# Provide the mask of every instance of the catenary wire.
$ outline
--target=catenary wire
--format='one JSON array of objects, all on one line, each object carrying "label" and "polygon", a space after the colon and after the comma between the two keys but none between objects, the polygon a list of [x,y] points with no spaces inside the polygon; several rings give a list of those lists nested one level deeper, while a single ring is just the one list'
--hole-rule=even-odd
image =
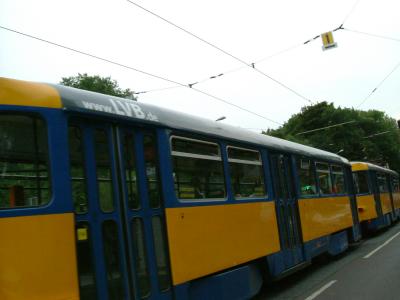
[{"label": "catenary wire", "polygon": [[172,26],[199,40],[202,42],[219,51],[239,62],[253,69],[260,74],[268,78],[272,81],[296,95],[306,101],[312,104],[312,101],[301,94],[295,90],[291,88],[282,82],[274,78],[257,68],[256,69],[254,64],[250,64],[234,55],[219,47],[212,43],[211,43],[195,34],[176,24],[161,16],[142,6],[130,0],[126,1],[137,7],[158,18]]},{"label": "catenary wire", "polygon": [[178,88],[184,87],[180,85],[174,85],[172,86],[160,88],[156,88],[148,90],[145,90],[137,92],[133,92],[133,94],[137,95],[142,94],[153,92],[156,92],[168,90]]},{"label": "catenary wire", "polygon": [[342,28],[343,30],[359,34],[370,36],[372,37],[384,39],[393,41],[400,42],[400,40],[399,38],[395,38],[382,35],[375,34],[371,33],[365,32],[360,31],[347,28]]},{"label": "catenary wire", "polygon": [[0,25],[0,28],[4,30],[18,34],[22,36],[26,37],[46,43],[64,49],[83,55],[105,62],[137,72],[141,73],[145,75],[175,84],[183,87],[190,88],[195,91],[202,94],[224,103],[242,110],[276,124],[281,125],[282,124],[245,108],[230,102],[229,101],[206,92],[195,88],[189,87],[188,85],[157,75],[120,63],[86,52],[79,50],[57,43],[41,38],[28,34],[6,27]]},{"label": "catenary wire", "polygon": [[104,58],[98,56],[90,53],[79,50],[57,43],[44,39],[19,31],[6,27],[0,25],[0,28],[26,37],[40,41],[45,43],[65,49],[79,54],[83,55],[115,65],[141,73],[151,77],[155,78],[175,84],[184,86],[184,85],[176,81],[172,80],[156,75],[140,70],[136,68],[132,67]]},{"label": "catenary wire", "polygon": [[[242,65],[242,66],[235,68],[229,69],[229,70],[217,73],[216,74],[188,84],[190,88],[191,87],[195,85],[199,84],[215,79],[220,78],[231,73],[237,72],[246,68],[248,67]],[[290,51],[309,43],[317,38],[312,38],[302,43],[293,45],[293,46],[284,49],[274,53],[270,55],[255,61],[252,65],[258,64]],[[182,86],[173,86],[165,88],[160,88],[148,90],[142,92],[138,92],[138,94],[153,92],[161,91],[165,89],[177,88]]]},{"label": "catenary wire", "polygon": [[362,105],[371,97],[373,93],[375,93],[378,88],[400,67],[400,61],[384,78],[371,92],[367,95],[363,101],[358,104],[357,109]]},{"label": "catenary wire", "polygon": [[354,123],[357,121],[353,120],[351,121],[349,121],[341,123],[331,125],[314,129],[302,132],[295,134],[296,136],[299,135],[305,134],[307,133],[314,132],[330,128],[335,127],[336,127],[352,123]]},{"label": "catenary wire", "polygon": [[342,25],[347,21],[350,16],[354,11],[358,4],[359,4],[360,0],[357,0],[352,7],[342,22]]}]

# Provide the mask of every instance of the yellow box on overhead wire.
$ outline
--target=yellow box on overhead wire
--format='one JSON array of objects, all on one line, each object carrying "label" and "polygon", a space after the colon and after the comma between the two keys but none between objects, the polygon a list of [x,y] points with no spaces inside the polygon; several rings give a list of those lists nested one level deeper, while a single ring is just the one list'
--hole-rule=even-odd
[{"label": "yellow box on overhead wire", "polygon": [[322,48],[324,51],[329,49],[337,47],[337,43],[334,42],[333,34],[331,30],[330,32],[328,32],[321,34],[321,36],[323,44]]}]

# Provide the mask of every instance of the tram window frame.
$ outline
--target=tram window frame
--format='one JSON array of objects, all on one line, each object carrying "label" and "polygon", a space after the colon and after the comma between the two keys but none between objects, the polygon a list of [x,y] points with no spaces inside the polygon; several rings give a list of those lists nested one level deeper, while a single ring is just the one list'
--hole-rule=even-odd
[{"label": "tram window frame", "polygon": [[[45,166],[45,173],[47,178],[46,182],[39,179],[41,185],[45,184],[47,187],[41,187],[38,189],[47,189],[47,197],[44,198],[40,204],[22,205],[17,204],[18,197],[22,197],[25,203],[28,199],[24,192],[28,189],[26,186],[16,185],[9,186],[10,188],[15,187],[15,189],[9,191],[9,198],[11,197],[11,193],[14,193],[15,201],[14,206],[11,206],[11,199],[7,202],[8,206],[0,206],[0,210],[16,210],[29,208],[32,209],[38,209],[50,205],[54,197],[51,158],[51,151],[49,139],[49,129],[47,119],[39,113],[31,112],[9,111],[7,112],[1,112],[0,116],[7,116],[29,118],[33,122],[40,122],[43,130],[42,133],[36,132],[36,135],[32,135],[34,143],[38,143],[41,137],[43,140],[43,144],[39,146],[45,151],[42,154],[46,156],[41,164]],[[36,177],[41,178],[41,175],[37,176],[38,171],[41,171],[37,168],[32,171],[36,173]],[[31,203],[32,203],[33,198],[38,196],[32,196]],[[35,128],[35,124],[29,128]],[[32,162],[33,167],[36,162]],[[26,172],[26,169],[21,171]],[[35,187],[30,189],[35,190]],[[0,180],[3,180],[1,176]],[[33,180],[37,182],[37,179]],[[37,199],[38,202],[40,199]]]},{"label": "tram window frame", "polygon": [[157,274],[158,282],[158,289],[163,292],[170,290],[172,283],[170,274],[171,270],[169,262],[169,258],[167,242],[167,236],[165,230],[165,224],[163,219],[161,215],[154,215],[151,217],[152,237],[154,246],[154,250],[156,259]]},{"label": "tram window frame", "polygon": [[[252,200],[267,199],[268,195],[267,186],[265,178],[265,169],[261,153],[261,151],[254,149],[230,145],[226,147],[227,161],[229,169],[230,183],[230,189],[232,192],[234,200]],[[259,178],[260,184],[257,185],[258,188],[260,186],[263,188],[262,195],[250,196],[246,196],[238,197],[234,194],[236,194],[232,178],[233,172],[232,164],[240,164],[243,166],[255,165],[261,167],[257,170],[259,170],[259,176],[262,178]],[[230,158],[230,149],[233,149],[245,152],[245,151],[250,152],[256,153],[258,157],[256,160],[241,159],[235,158]],[[254,183],[254,190],[257,186]],[[238,184],[241,185],[241,183]]]},{"label": "tram window frame", "polygon": [[[352,172],[352,174],[355,190],[355,194],[358,195],[364,195],[371,194],[371,188],[369,180],[369,174],[367,170],[362,170],[364,171],[358,171]],[[365,178],[366,187],[368,188],[368,191],[362,190],[364,191],[360,192],[359,177],[360,173],[361,174],[366,177]]]},{"label": "tram window frame", "polygon": [[[307,198],[318,197],[319,195],[318,181],[316,175],[316,166],[314,161],[312,158],[304,156],[299,156],[297,157],[296,158],[296,173],[298,184],[297,192],[301,198]],[[300,168],[301,166],[301,162],[304,160],[308,160],[309,164],[309,166],[308,170],[311,172],[310,177],[313,181],[315,190],[313,193],[309,194],[303,193],[301,189],[302,189],[301,178],[302,178],[300,175],[298,161],[300,164]]]},{"label": "tram window frame", "polygon": [[[389,193],[389,183],[387,174],[381,172],[377,172],[376,175],[377,184],[379,193]],[[384,180],[385,185],[383,186],[383,190],[381,190],[381,183],[380,179],[383,178]]]},{"label": "tram window frame", "polygon": [[394,176],[392,178],[392,183],[393,193],[399,193],[400,191],[399,178]]},{"label": "tram window frame", "polygon": [[[125,297],[125,293],[124,288],[124,277],[122,265],[124,258],[122,257],[120,241],[121,240],[119,227],[117,221],[113,219],[107,219],[102,222],[101,227],[101,232],[102,246],[103,256],[105,267],[107,281],[106,282],[108,297],[108,299],[113,300],[117,300]],[[110,276],[108,275],[113,274]]]},{"label": "tram window frame", "polygon": [[[83,214],[87,213],[90,208],[89,207],[87,175],[86,163],[85,162],[86,148],[84,138],[84,131],[78,123],[70,122],[68,125],[68,140],[69,162],[70,171],[71,189],[73,198],[74,208],[75,213],[79,214]],[[82,175],[82,178],[74,178],[72,172],[73,168],[72,151],[71,134],[70,130],[73,129],[78,130],[80,135],[80,145],[82,148],[78,155],[79,155],[78,159],[80,163]],[[82,186],[83,191],[84,201],[78,201],[75,197],[76,190],[77,188],[77,184],[73,184],[78,181],[82,181],[80,183]]]},{"label": "tram window frame", "polygon": [[[78,276],[78,281],[81,299],[88,299],[97,298],[97,284],[95,268],[95,259],[92,235],[92,231],[91,224],[87,221],[79,221],[75,223],[76,241],[77,266]],[[92,280],[91,284],[82,285],[83,277],[89,278]]]},{"label": "tram window frame", "polygon": [[[330,167],[331,171],[332,189],[333,193],[337,195],[343,195],[347,194],[348,188],[347,190],[346,180],[345,169],[343,165],[337,164],[331,164]],[[337,184],[335,181],[336,177],[335,174],[341,174],[342,176],[343,182],[342,189],[340,192],[334,187],[338,185]],[[334,168],[341,168],[341,173],[334,171]]]},{"label": "tram window frame", "polygon": [[[99,127],[95,127],[93,133],[93,140],[95,165],[95,169],[97,189],[98,197],[97,201],[102,212],[107,213],[111,213],[118,209],[117,202],[115,198],[115,185],[113,173],[112,149],[110,147],[110,143],[112,142],[109,130],[107,128]],[[105,146],[106,152],[100,153],[100,149],[99,142],[101,142],[99,134],[102,134],[105,138]],[[105,155],[107,165],[105,167],[100,165],[100,155]],[[100,170],[104,171],[104,170],[108,171],[108,177],[101,177],[101,173]],[[108,193],[109,199],[105,198]]]},{"label": "tram window frame", "polygon": [[[224,161],[222,154],[221,145],[217,142],[211,141],[206,138],[189,137],[182,135],[175,134],[170,136],[170,152],[172,164],[172,172],[175,195],[176,199],[183,202],[219,202],[226,201],[228,197],[227,195],[228,191],[226,184]],[[183,192],[179,191],[179,181],[177,180],[176,159],[180,158],[187,159],[187,158],[191,159],[207,161],[215,161],[219,162],[217,166],[219,170],[221,182],[217,183],[223,191],[223,197],[208,197],[206,196],[200,197],[196,194],[204,194],[208,191],[201,191],[198,185],[204,185],[204,190],[208,188],[207,183],[203,183],[199,178],[199,176],[191,178],[191,181],[196,180],[196,183],[186,182],[187,187],[184,188],[188,191],[183,190]],[[198,153],[175,151],[173,143],[174,140],[188,141],[194,143],[215,146],[217,151],[213,155],[209,155],[202,153]],[[183,198],[178,194],[183,194],[194,195],[189,198]]]},{"label": "tram window frame", "polygon": [[133,241],[132,254],[134,257],[135,270],[134,271],[137,283],[137,287],[139,294],[139,299],[145,299],[150,297],[152,292],[151,271],[149,261],[149,257],[150,253],[146,243],[147,238],[146,235],[144,220],[141,216],[134,216],[130,221],[131,233],[131,237]]},{"label": "tram window frame", "polygon": [[[163,201],[163,195],[162,191],[160,171],[159,154],[159,150],[158,145],[157,136],[155,132],[146,132],[143,136],[143,145],[145,168],[145,176],[147,184],[147,189],[149,206],[153,209],[157,209],[161,208]],[[145,148],[150,144],[148,143],[149,139],[151,144],[150,148]],[[150,149],[151,151],[147,150]]]},{"label": "tram window frame", "polygon": [[[318,186],[319,195],[325,196],[326,195],[335,195],[335,193],[333,191],[333,186],[332,175],[330,166],[329,162],[321,161],[315,161],[315,169]],[[321,182],[319,174],[322,173],[328,174],[329,178],[330,179],[326,181],[329,183],[329,190],[327,193],[323,192],[322,191],[321,186]],[[327,167],[327,171],[326,169],[324,170],[319,169],[318,167],[319,163],[321,165],[326,165]]]},{"label": "tram window frame", "polygon": [[132,130],[124,130],[121,135],[121,141],[122,159],[124,167],[124,174],[125,184],[127,191],[128,202],[128,206],[130,210],[139,211],[142,207],[141,198],[141,194],[139,181],[137,161],[136,145],[137,141],[136,142],[135,136],[136,132]]}]

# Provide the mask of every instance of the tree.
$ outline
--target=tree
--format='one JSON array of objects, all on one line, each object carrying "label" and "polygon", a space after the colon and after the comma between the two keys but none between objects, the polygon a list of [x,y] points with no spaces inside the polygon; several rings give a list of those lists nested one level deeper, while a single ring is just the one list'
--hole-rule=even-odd
[{"label": "tree", "polygon": [[[383,112],[375,110],[363,111],[341,107],[335,108],[333,103],[321,102],[311,106],[303,107],[300,113],[294,115],[282,126],[275,130],[269,130],[263,134],[271,135],[336,153],[340,152],[341,155],[351,160],[366,161],[382,165],[388,163],[391,168],[399,172],[400,170],[400,132],[397,126],[396,120],[389,117]],[[329,127],[321,130],[310,131],[324,127]],[[342,123],[346,123],[338,126],[334,126]]]},{"label": "tree", "polygon": [[100,93],[113,96],[125,98],[137,101],[137,99],[134,95],[134,92],[129,89],[121,89],[116,81],[108,77],[101,77],[97,75],[90,76],[86,73],[80,74],[79,72],[78,75],[69,77],[63,77],[60,84],[72,87]]}]

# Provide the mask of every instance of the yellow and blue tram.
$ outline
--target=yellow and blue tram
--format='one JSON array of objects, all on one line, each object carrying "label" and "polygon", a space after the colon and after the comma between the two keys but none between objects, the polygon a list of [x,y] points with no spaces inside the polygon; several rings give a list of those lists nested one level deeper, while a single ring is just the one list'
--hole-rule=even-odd
[{"label": "yellow and blue tram", "polygon": [[399,179],[397,172],[377,165],[365,162],[351,162],[357,201],[358,211],[358,215],[362,228],[366,231],[375,231],[381,228],[387,227],[400,218],[400,202]]},{"label": "yellow and blue tram", "polygon": [[57,85],[28,82],[2,78],[0,82],[0,194],[0,299],[245,299],[254,296],[259,290],[266,275],[278,278],[310,263],[312,258],[322,253],[338,254],[347,249],[349,243],[361,238],[352,181],[351,164],[345,159],[335,154],[204,119],[133,101]]}]

